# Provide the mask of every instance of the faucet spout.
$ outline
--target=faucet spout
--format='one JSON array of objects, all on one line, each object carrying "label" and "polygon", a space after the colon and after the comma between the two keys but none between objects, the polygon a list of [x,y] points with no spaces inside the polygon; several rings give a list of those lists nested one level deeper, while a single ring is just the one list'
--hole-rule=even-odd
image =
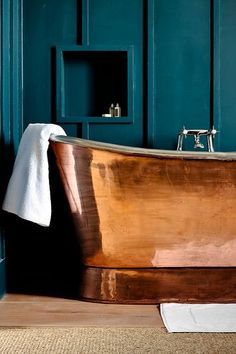
[{"label": "faucet spout", "polygon": [[204,143],[203,145],[200,141],[200,135],[196,134],[198,135],[194,135],[195,145],[194,143],[194,148],[197,149],[199,148],[202,149],[204,148]]},{"label": "faucet spout", "polygon": [[207,147],[209,152],[214,152],[213,139],[215,135],[217,132],[213,126],[212,129],[207,130],[205,129],[186,129],[184,126],[183,129],[179,132],[178,137],[177,150],[182,152],[183,148],[183,138],[187,138],[187,136],[193,136],[194,140],[194,149],[202,149],[204,148],[204,144],[200,141],[200,136],[205,136],[207,140]]}]

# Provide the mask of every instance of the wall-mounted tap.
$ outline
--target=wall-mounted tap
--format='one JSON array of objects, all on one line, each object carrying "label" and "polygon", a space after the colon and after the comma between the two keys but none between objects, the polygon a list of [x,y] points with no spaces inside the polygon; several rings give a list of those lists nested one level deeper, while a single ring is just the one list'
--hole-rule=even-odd
[{"label": "wall-mounted tap", "polygon": [[200,142],[200,137],[202,136],[206,136],[207,142],[208,151],[210,152],[214,152],[213,142],[213,138],[214,138],[217,132],[213,126],[212,129],[207,130],[205,129],[186,129],[184,126],[183,129],[179,132],[178,137],[177,151],[182,151],[183,147],[183,138],[185,138],[188,136],[193,136],[194,138],[194,149],[198,149],[198,148],[202,149],[204,148],[204,144]]}]

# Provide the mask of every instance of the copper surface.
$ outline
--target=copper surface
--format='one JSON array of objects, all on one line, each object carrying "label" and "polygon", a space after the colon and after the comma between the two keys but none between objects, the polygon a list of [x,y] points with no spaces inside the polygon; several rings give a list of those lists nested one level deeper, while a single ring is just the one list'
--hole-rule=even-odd
[{"label": "copper surface", "polygon": [[236,296],[235,292],[236,286],[236,268],[173,268],[151,269],[111,269],[87,267],[84,271],[83,276],[83,281],[81,286],[79,295],[81,299],[99,302],[122,303],[134,303],[153,304],[165,302],[198,303],[236,303]]},{"label": "copper surface", "polygon": [[73,144],[51,141],[67,196],[75,225],[78,239],[82,250],[83,265],[93,267],[124,268],[144,268],[199,267],[236,267],[236,161],[226,158],[218,158],[216,153],[212,158],[205,157],[201,159],[198,154],[190,158],[185,154],[172,155],[136,153],[132,155],[132,148],[127,152],[103,148],[94,148],[85,144]]}]

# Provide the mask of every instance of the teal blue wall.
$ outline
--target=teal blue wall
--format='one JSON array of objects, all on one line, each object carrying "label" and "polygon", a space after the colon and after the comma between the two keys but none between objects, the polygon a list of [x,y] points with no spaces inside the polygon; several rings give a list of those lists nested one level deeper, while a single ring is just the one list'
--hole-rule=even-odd
[{"label": "teal blue wall", "polygon": [[[1,25],[0,30],[0,98],[1,105],[0,114],[0,163],[1,167],[0,180],[0,205],[2,203],[7,183],[12,170],[14,158],[22,132],[22,79],[22,66],[21,62],[22,34],[21,25],[22,5],[20,0],[0,0],[0,21]],[[5,227],[5,219],[0,210],[0,297],[4,294],[5,290],[5,240],[3,236]]]},{"label": "teal blue wall", "polygon": [[220,130],[218,145],[218,150],[232,151],[236,151],[236,141],[235,137],[236,127],[236,90],[235,86],[236,80],[236,48],[235,44],[236,22],[236,1],[232,0],[215,0],[214,16],[215,20],[214,27],[215,38],[214,55],[214,79],[215,83],[214,88],[214,118],[216,127]]},{"label": "teal blue wall", "polygon": [[105,1],[107,0],[92,0],[87,3],[87,12],[89,15],[89,21],[85,41],[91,45],[96,44],[110,46],[133,46],[134,54],[133,52],[132,67],[134,78],[133,86],[134,98],[133,106],[132,117],[133,122],[129,124],[97,124],[91,124],[89,128],[89,138],[93,140],[100,140],[136,146],[142,146],[144,137],[143,126],[143,99],[139,99],[143,97],[143,56],[144,46],[143,31],[146,24],[145,11],[145,1],[141,0],[131,0],[127,1],[123,0],[119,1],[115,0]]},{"label": "teal blue wall", "polygon": [[1,228],[0,239],[0,298],[4,295],[6,286],[5,271],[6,266],[5,265],[6,262],[5,257],[5,242],[4,237],[3,228]]},{"label": "teal blue wall", "polygon": [[6,290],[5,275],[6,270],[5,269],[5,260],[1,260],[0,263],[0,280],[1,278],[0,285],[0,298],[4,295]]},{"label": "teal blue wall", "polygon": [[24,128],[31,122],[43,122],[48,123],[56,120],[55,113],[55,65],[56,61],[55,54],[55,47],[59,44],[65,44],[70,45],[76,43],[77,37],[77,0],[52,0],[48,1],[40,0],[33,1],[23,0],[23,7],[24,13],[23,22],[24,64],[23,68],[24,76],[24,92],[23,96],[24,112]]},{"label": "teal blue wall", "polygon": [[[68,134],[85,138],[134,146],[147,146],[155,148],[175,149],[178,132],[184,124],[188,128],[209,128],[214,124],[219,131],[215,143],[216,149],[226,151],[236,150],[236,108],[235,104],[236,60],[235,38],[236,28],[236,0],[43,0],[1,0],[1,127],[1,176],[1,196],[2,200],[20,138],[28,123],[50,122],[62,125]],[[1,228],[6,230],[9,278],[18,273],[18,282],[14,279],[15,284],[30,283],[25,275],[31,264],[32,273],[36,274],[38,262],[39,277],[43,278],[47,272],[47,266],[51,267],[53,250],[57,250],[57,260],[53,258],[54,264],[59,259],[63,259],[65,244],[60,251],[56,239],[60,228],[67,232],[57,215],[63,220],[65,212],[62,205],[55,200],[52,226],[46,230],[11,216],[1,215]],[[109,101],[114,100],[121,100],[123,117],[117,118],[102,118],[101,114],[108,110]],[[0,263],[0,295],[4,290],[3,267],[5,260]],[[48,260],[43,266],[41,254]],[[19,230],[24,235],[19,241],[18,234]],[[65,269],[65,264],[61,263],[58,269]],[[5,259],[2,252],[0,258]],[[54,277],[50,274],[49,281]]]},{"label": "teal blue wall", "polygon": [[[214,124],[219,131],[215,143],[217,150],[234,150],[234,110],[235,54],[234,45],[235,19],[235,0],[230,0],[132,0],[128,1],[104,0],[34,1],[24,0],[24,128],[30,122],[53,122],[61,124],[69,134],[91,139],[136,146],[145,146],[175,150],[177,134],[184,124],[188,128],[209,128]],[[75,114],[73,118],[67,116],[63,118],[57,112],[59,103],[55,98],[60,89],[57,85],[59,73],[55,66],[58,48],[74,48],[74,54],[78,50],[91,50],[96,46],[106,51],[119,48],[125,49],[132,48],[133,56],[130,71],[132,78],[131,83],[133,96],[128,94],[128,104],[129,112],[126,119],[113,121],[84,117]],[[76,68],[75,54],[73,61],[65,63],[65,75],[71,71],[70,90],[65,89],[64,97],[70,97],[73,104],[82,107],[82,100],[87,100],[89,89],[93,98],[92,87],[102,91],[102,75],[98,77],[99,83],[94,84],[96,75],[91,75],[92,79],[86,79],[86,70]],[[117,75],[122,81],[122,75],[118,67]],[[108,79],[104,78],[104,88]],[[87,106],[95,104],[87,101]],[[108,108],[104,103],[104,112]]]},{"label": "teal blue wall", "polygon": [[[234,85],[235,79],[235,62],[234,37],[236,19],[235,10],[236,4],[234,0],[130,0],[107,0],[34,1],[24,0],[24,128],[30,122],[53,122],[63,125],[67,133],[91,139],[136,146],[145,146],[168,149],[175,149],[178,132],[184,124],[187,128],[209,128],[214,124],[219,131],[215,143],[217,150],[235,150],[235,141],[234,137],[235,95]],[[132,63],[128,68],[132,94],[128,91],[128,110],[127,119],[113,120],[92,117],[82,116],[73,109],[73,117],[59,115],[61,101],[72,102],[73,107],[81,106],[80,113],[86,100],[86,108],[93,107],[96,100],[93,90],[106,91],[109,65],[102,81],[102,74],[95,76],[94,67],[82,69],[81,59],[76,60],[77,51],[92,50],[96,47],[107,52],[107,58],[112,48],[132,51]],[[61,73],[56,69],[57,52],[59,48],[63,53],[63,47],[75,52],[60,66]],[[118,65],[116,74],[113,65],[110,70],[117,75],[117,86],[121,86],[122,74]],[[60,86],[62,81],[58,82],[60,75],[65,75],[70,88]],[[108,108],[109,97],[104,105],[104,113]],[[57,91],[65,91],[62,96],[57,95]],[[91,89],[91,103],[87,98]]]},{"label": "teal blue wall", "polygon": [[[117,1],[113,0],[108,1],[104,0],[81,1],[71,0],[67,1],[61,0],[53,0],[49,1],[37,0],[32,5],[32,1],[24,0],[24,128],[30,122],[53,122],[62,124],[68,133],[74,135],[81,135],[86,138],[130,145],[142,146],[143,142],[143,84],[143,50],[144,6],[142,0]],[[74,46],[74,61],[66,59],[65,70],[72,73],[70,91],[76,95],[78,101],[83,99],[85,92],[92,84],[86,80],[87,74],[84,69],[84,74],[76,68],[76,47],[85,51],[95,46],[103,51],[107,51],[107,57],[113,57],[108,53],[114,50],[126,50],[129,54],[129,75],[132,79],[128,95],[130,119],[114,120],[101,120],[101,114],[108,111],[108,101],[100,114],[100,119],[94,120],[67,117],[63,119],[57,115],[57,109],[55,100],[56,94],[56,82],[60,73],[56,69],[56,49],[65,46],[70,50]],[[106,91],[106,80],[101,74],[98,78],[97,89]],[[111,75],[121,78],[122,74],[119,69],[114,73],[115,65]],[[128,109],[122,107],[122,112]],[[108,71],[105,75],[110,76]],[[77,100],[73,97],[72,102]],[[91,101],[91,106],[95,103]]]},{"label": "teal blue wall", "polygon": [[149,107],[152,108],[149,118],[152,122],[149,133],[151,138],[150,142],[152,146],[167,149],[176,149],[176,135],[183,125],[196,129],[200,127],[209,129],[210,123],[210,64],[211,60],[210,31],[211,14],[210,11],[210,1],[202,0],[180,0],[176,1],[164,0],[157,1],[150,1],[149,17],[149,55],[152,60],[149,67]]}]

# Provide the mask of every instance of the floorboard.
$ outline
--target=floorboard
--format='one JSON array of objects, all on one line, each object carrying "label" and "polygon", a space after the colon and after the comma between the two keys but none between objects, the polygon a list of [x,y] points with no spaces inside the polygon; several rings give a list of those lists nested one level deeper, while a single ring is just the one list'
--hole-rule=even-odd
[{"label": "floorboard", "polygon": [[154,305],[125,305],[92,303],[51,297],[11,294],[7,294],[0,302],[0,327],[14,326],[21,326],[25,327],[32,326],[60,326],[65,327],[70,326],[93,327],[149,327],[164,328],[160,315],[158,307]]}]

